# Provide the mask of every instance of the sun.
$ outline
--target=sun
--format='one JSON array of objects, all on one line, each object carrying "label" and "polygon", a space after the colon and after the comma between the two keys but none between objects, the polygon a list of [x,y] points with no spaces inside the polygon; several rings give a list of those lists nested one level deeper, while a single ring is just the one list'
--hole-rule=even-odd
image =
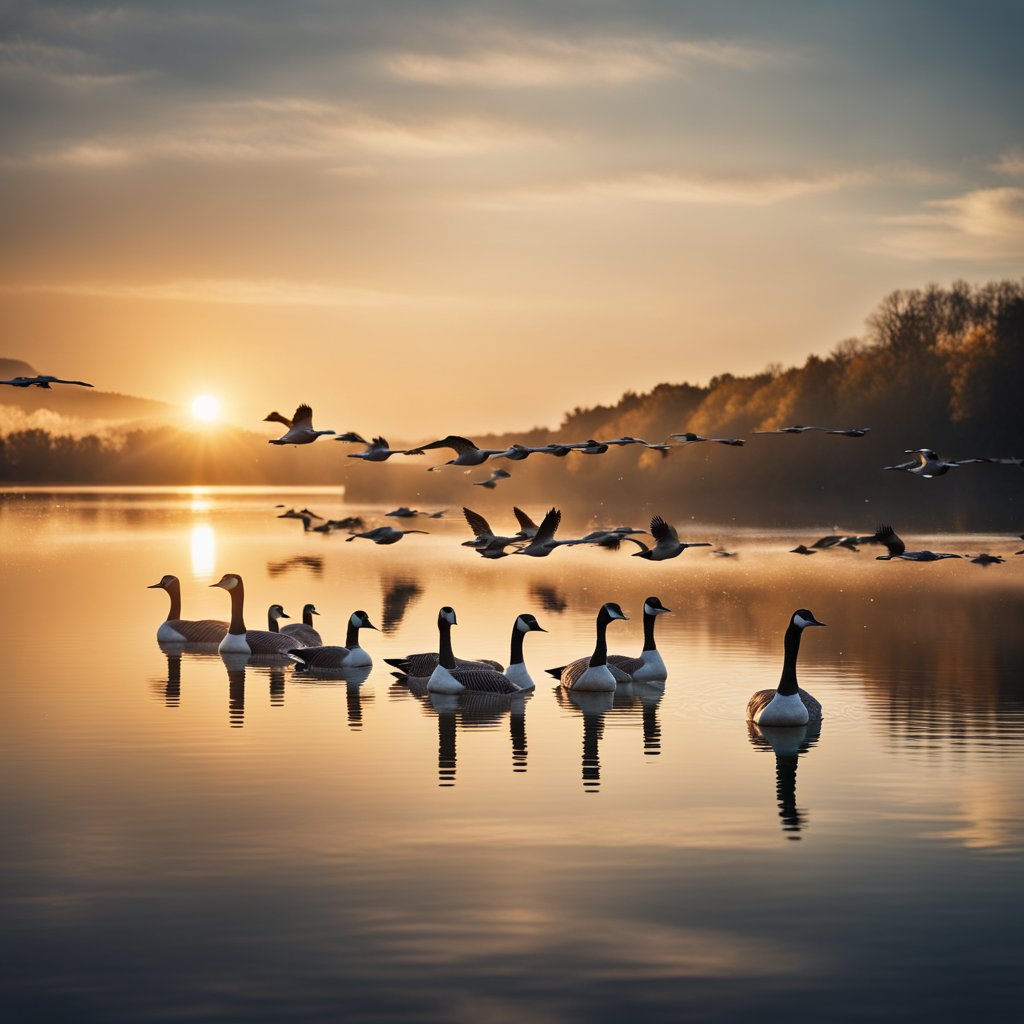
[{"label": "sun", "polygon": [[191,406],[192,414],[198,419],[209,422],[217,419],[220,415],[221,407],[219,400],[213,396],[207,395],[201,395],[194,399]]}]

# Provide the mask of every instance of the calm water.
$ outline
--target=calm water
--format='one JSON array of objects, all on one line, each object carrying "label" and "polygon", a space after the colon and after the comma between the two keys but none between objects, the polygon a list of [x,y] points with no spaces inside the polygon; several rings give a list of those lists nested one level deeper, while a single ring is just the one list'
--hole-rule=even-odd
[{"label": "calm water", "polygon": [[[956,560],[928,565],[875,562],[873,549],[798,557],[785,549],[826,529],[786,538],[692,530],[739,553],[727,560],[699,548],[662,565],[586,548],[487,563],[458,545],[469,533],[450,517],[391,548],[311,534],[273,517],[276,500],[341,515],[331,496],[172,492],[1,495],[3,636],[0,891],[4,1020],[36,1020],[662,1021],[697,1020],[1019,1020],[1024,939],[1024,556],[987,569]],[[316,603],[327,642],[342,642],[347,614],[363,607],[384,632],[365,635],[377,665],[362,684],[305,680],[286,667],[226,665],[216,653],[164,653],[154,639],[168,599],[145,587],[169,572],[182,577],[184,616],[228,618],[228,595],[208,586],[227,570],[245,576],[249,627],[264,628],[267,605]],[[530,609],[550,632],[526,638],[537,693],[515,703],[479,697],[433,703],[394,681],[381,658],[434,647],[438,606],[457,608],[456,653],[504,659],[515,614]],[[569,700],[541,670],[589,652],[598,605],[616,599],[633,620],[610,627],[612,651],[638,652],[642,599],[654,593],[674,612],[657,625],[670,676],[664,691],[641,686],[607,700]],[[743,709],[752,690],[776,684],[788,614],[803,605],[830,625],[804,638],[799,679],[826,708],[821,734],[772,744],[748,730]],[[1013,552],[1006,538],[926,538],[934,547]],[[511,533],[511,509],[487,514]]]}]

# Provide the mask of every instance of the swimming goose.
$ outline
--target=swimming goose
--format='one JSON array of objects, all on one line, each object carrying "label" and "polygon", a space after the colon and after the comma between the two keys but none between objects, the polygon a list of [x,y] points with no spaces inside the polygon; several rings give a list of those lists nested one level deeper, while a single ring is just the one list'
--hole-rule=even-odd
[{"label": "swimming goose", "polygon": [[519,614],[513,624],[511,636],[509,664],[504,674],[515,685],[522,691],[535,690],[535,684],[525,666],[523,655],[523,643],[526,633],[533,631],[545,631],[539,624],[534,616],[528,613]]},{"label": "swimming goose", "polygon": [[676,440],[682,445],[704,442],[713,442],[731,446],[744,446],[747,441],[737,438],[708,437],[689,432],[682,433],[674,433],[669,435],[670,439]]},{"label": "swimming goose", "polygon": [[167,643],[218,643],[226,636],[228,623],[217,620],[181,620],[181,595],[179,578],[172,575],[164,575],[159,582],[148,586],[147,589],[165,589],[170,599],[170,608],[166,619],[159,627],[157,633],[157,641]]},{"label": "swimming goose", "polygon": [[993,460],[982,457],[953,460],[945,460],[939,457],[933,449],[919,449],[917,450],[905,450],[904,454],[915,454],[918,458],[903,463],[882,467],[886,470],[905,471],[928,479],[943,475],[951,469],[968,464],[989,462]]},{"label": "swimming goose", "polygon": [[[456,452],[456,458],[447,461],[444,465],[467,466],[476,466],[481,464],[491,457],[504,454],[507,449],[483,449],[478,447],[471,440],[455,435],[450,435],[446,437],[408,450],[406,454],[422,454],[429,449],[448,448]],[[441,466],[431,466],[428,471],[439,470]]]},{"label": "swimming goose", "polygon": [[897,536],[891,525],[881,525],[874,536],[876,541],[884,545],[888,549],[888,554],[876,556],[876,560],[886,560],[899,559],[920,562],[931,562],[951,558],[961,558],[960,554],[946,553],[937,553],[929,550],[907,551],[904,541]]},{"label": "swimming goose", "polygon": [[[617,603],[606,603],[601,607],[596,620],[596,642],[594,652],[590,658],[579,659],[561,668],[559,672],[560,683],[565,689],[584,691],[614,691],[616,686],[616,677],[607,662],[607,651],[606,632],[609,622],[619,619],[628,620]],[[628,678],[619,670],[623,679]]]},{"label": "swimming goose", "polygon": [[244,585],[241,575],[230,573],[224,575],[221,580],[210,586],[222,588],[229,593],[231,601],[231,620],[226,634],[220,642],[218,650],[223,654],[266,655],[279,655],[295,660],[288,652],[301,644],[293,637],[285,634],[259,630],[246,630],[243,614],[244,596]]},{"label": "swimming goose", "polygon": [[312,616],[320,614],[312,603],[308,603],[303,606],[302,623],[291,623],[280,628],[281,632],[292,636],[299,640],[305,647],[316,647],[323,644],[322,637],[314,626]]},{"label": "swimming goose", "polygon": [[61,379],[51,375],[38,375],[33,377],[17,376],[11,379],[0,380],[1,384],[22,388],[35,387],[45,389],[50,389],[52,383],[82,386],[92,388],[92,384],[82,381]]},{"label": "swimming goose", "polygon": [[711,546],[710,542],[683,542],[679,540],[676,528],[667,522],[660,516],[653,516],[650,525],[650,532],[655,541],[653,548],[649,548],[645,543],[632,537],[623,537],[637,544],[640,550],[632,556],[655,561],[665,560],[675,558],[688,548],[696,546]]},{"label": "swimming goose", "polygon": [[291,618],[284,610],[282,605],[278,604],[272,604],[268,609],[268,631],[276,633],[280,632],[280,628],[277,622],[281,619]]},{"label": "swimming goose", "polygon": [[312,423],[312,408],[306,404],[301,404],[296,410],[291,425],[280,438],[268,440],[268,443],[276,445],[293,445],[313,443],[321,435],[335,435],[335,430],[314,430]]},{"label": "swimming goose", "polygon": [[[640,657],[631,657],[623,655],[607,655],[607,665],[617,683],[634,682],[664,682],[667,678],[667,668],[656,644],[654,632],[657,617],[671,611],[663,605],[658,597],[650,596],[645,601],[643,609],[644,643]],[[546,670],[548,674],[560,679],[564,672],[579,673],[586,669],[590,661],[585,658],[566,666]]]},{"label": "swimming goose", "polygon": [[555,540],[555,534],[561,519],[561,511],[552,507],[545,516],[536,533],[527,545],[512,553],[537,557],[543,557],[549,555],[556,547],[561,546],[564,542]]},{"label": "swimming goose", "polygon": [[347,543],[359,538],[368,539],[379,545],[390,545],[398,542],[407,534],[417,533],[426,534],[430,532],[416,529],[402,530],[396,529],[389,526],[381,526],[371,530],[352,534],[345,539]]},{"label": "swimming goose", "polygon": [[455,694],[468,691],[501,694],[512,694],[522,692],[505,674],[492,668],[474,667],[459,667],[452,651],[451,638],[451,627],[458,623],[453,608],[445,606],[440,610],[438,618],[439,640],[438,662],[428,679],[427,688],[430,693]]},{"label": "swimming goose", "polygon": [[364,451],[348,453],[348,457],[355,458],[370,462],[384,462],[392,456],[398,454],[419,454],[415,452],[408,452],[390,449],[388,442],[383,436],[373,438]]},{"label": "swimming goose", "polygon": [[805,628],[826,625],[815,618],[812,612],[806,609],[798,609],[792,616],[784,638],[784,664],[778,688],[758,691],[750,699],[747,706],[747,719],[763,726],[802,726],[812,722],[820,722],[822,712],[820,703],[797,684],[796,666],[802,632]]},{"label": "swimming goose", "polygon": [[359,629],[378,629],[372,623],[364,610],[356,610],[349,618],[346,637],[344,646],[330,646],[308,645],[304,648],[292,650],[292,655],[300,660],[304,669],[339,669],[370,668],[373,663],[371,655],[359,644]]},{"label": "swimming goose", "polygon": [[480,486],[489,489],[495,489],[497,485],[500,481],[511,477],[511,473],[503,469],[498,469],[493,471],[488,479],[479,481],[472,481],[473,485]]}]

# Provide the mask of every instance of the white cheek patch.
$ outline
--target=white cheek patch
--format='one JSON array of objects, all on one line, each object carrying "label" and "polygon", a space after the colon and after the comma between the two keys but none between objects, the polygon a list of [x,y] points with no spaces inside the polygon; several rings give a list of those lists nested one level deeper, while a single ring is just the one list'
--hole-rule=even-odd
[{"label": "white cheek patch", "polygon": [[351,616],[349,621],[350,625],[357,628],[362,626],[362,623],[359,617],[355,614],[351,615]]},{"label": "white cheek patch", "polygon": [[529,624],[521,617],[517,617],[516,624],[516,629],[519,631],[524,633],[530,630]]},{"label": "white cheek patch", "polygon": [[228,577],[224,584],[224,588],[229,590],[234,589],[237,585],[238,581],[238,577]]},{"label": "white cheek patch", "polygon": [[793,620],[796,625],[801,628],[805,628],[810,624],[810,620],[808,620],[799,615],[795,615]]}]

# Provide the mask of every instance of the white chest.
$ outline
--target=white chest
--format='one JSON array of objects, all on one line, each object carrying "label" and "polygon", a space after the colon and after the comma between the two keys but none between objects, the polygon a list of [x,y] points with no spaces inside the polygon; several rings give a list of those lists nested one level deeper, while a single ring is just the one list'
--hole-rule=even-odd
[{"label": "white chest", "polygon": [[757,724],[767,726],[799,726],[807,724],[809,717],[807,709],[798,694],[784,696],[777,693],[755,718]]},{"label": "white chest", "polygon": [[430,692],[446,694],[459,694],[466,688],[453,677],[449,671],[439,664],[432,673],[428,681],[427,688]]}]

